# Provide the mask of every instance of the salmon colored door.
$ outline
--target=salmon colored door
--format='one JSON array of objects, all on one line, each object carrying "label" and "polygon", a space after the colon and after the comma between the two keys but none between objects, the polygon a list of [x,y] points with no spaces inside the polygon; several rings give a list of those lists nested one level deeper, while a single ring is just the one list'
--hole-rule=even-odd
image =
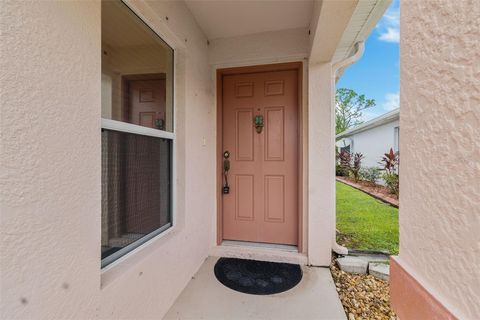
[{"label": "salmon colored door", "polygon": [[222,90],[223,104],[223,151],[229,151],[230,169],[227,176],[230,189],[228,194],[223,194],[223,239],[294,245],[298,244],[298,82],[297,70],[263,72],[223,76]]},{"label": "salmon colored door", "polygon": [[129,93],[128,118],[129,116],[128,122],[148,127],[164,130],[165,123],[166,99],[166,86],[164,78],[157,80],[132,80],[128,81]]}]

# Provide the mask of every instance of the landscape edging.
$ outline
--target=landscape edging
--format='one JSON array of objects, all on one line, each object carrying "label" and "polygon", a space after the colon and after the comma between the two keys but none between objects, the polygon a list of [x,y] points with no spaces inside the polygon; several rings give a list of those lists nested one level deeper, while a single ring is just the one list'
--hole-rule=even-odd
[{"label": "landscape edging", "polygon": [[343,179],[338,177],[336,177],[336,180],[347,185],[352,187],[358,190],[368,194],[376,199],[388,204],[396,208],[399,208],[399,205],[390,201],[391,200],[378,196],[380,195],[375,194],[364,189],[359,185]]}]

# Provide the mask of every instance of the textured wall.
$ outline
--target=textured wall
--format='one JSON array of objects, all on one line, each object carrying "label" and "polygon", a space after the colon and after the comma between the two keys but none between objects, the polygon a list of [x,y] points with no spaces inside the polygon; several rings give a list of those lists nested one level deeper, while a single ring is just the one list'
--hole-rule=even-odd
[{"label": "textured wall", "polygon": [[1,174],[1,282],[1,318],[67,318],[83,313],[85,318],[94,317],[100,290],[100,250],[100,51],[100,3],[92,2],[12,2],[2,2],[0,16],[2,34],[1,45],[1,146],[0,150]]},{"label": "textured wall", "polygon": [[214,211],[215,178],[213,93],[207,57],[207,41],[182,2],[152,2],[150,7],[144,2],[130,2],[159,32],[179,45],[177,64],[176,92],[177,174],[177,228],[163,238],[154,240],[102,272],[100,268],[100,201],[101,191],[100,178],[101,54],[100,3],[95,1],[65,2],[13,2],[2,2],[0,14],[1,32],[1,126],[2,144],[0,150],[1,174],[1,266],[1,319],[26,318],[32,319],[79,318],[84,319],[103,318],[161,318],[207,256],[212,233],[211,216]]},{"label": "textured wall", "polygon": [[308,75],[308,99],[309,103],[308,118],[308,161],[309,165],[308,172],[308,229],[308,248],[309,264],[317,266],[328,266],[331,262],[331,249],[334,245],[335,227],[335,128],[333,101],[335,84],[332,75],[332,66],[329,62],[320,64],[309,64]]},{"label": "textured wall", "polygon": [[452,312],[461,318],[480,319],[480,91],[480,2],[475,0],[467,1],[446,1],[401,1],[401,133],[400,142],[401,155],[400,232],[400,254],[398,262],[414,272],[418,281]]}]

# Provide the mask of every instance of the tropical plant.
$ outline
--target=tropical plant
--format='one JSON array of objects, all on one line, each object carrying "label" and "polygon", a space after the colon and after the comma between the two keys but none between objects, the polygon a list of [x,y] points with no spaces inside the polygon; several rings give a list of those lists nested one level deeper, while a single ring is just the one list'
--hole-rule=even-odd
[{"label": "tropical plant", "polygon": [[341,169],[343,174],[341,175],[346,176],[347,176],[350,170],[351,164],[351,154],[348,152],[344,150],[343,150],[339,153],[338,158],[339,162],[339,166]]},{"label": "tropical plant", "polygon": [[367,181],[373,185],[380,179],[381,175],[380,169],[376,167],[367,167],[365,168],[361,168],[360,171],[360,176],[363,180]]},{"label": "tropical plant", "polygon": [[392,148],[390,148],[389,152],[384,154],[380,162],[383,166],[384,173],[383,173],[382,177],[390,193],[394,194],[398,196],[399,194],[399,176],[398,172],[399,158],[399,152],[394,152]]},{"label": "tropical plant", "polygon": [[361,162],[363,158],[363,154],[359,153],[355,153],[353,157],[352,164],[350,167],[350,171],[349,171],[352,178],[357,182],[360,180],[360,176]]},{"label": "tropical plant", "polygon": [[387,172],[397,172],[397,170],[399,162],[399,154],[398,152],[394,152],[392,148],[390,148],[389,152],[384,154],[384,155],[379,163],[383,166],[383,170]]}]

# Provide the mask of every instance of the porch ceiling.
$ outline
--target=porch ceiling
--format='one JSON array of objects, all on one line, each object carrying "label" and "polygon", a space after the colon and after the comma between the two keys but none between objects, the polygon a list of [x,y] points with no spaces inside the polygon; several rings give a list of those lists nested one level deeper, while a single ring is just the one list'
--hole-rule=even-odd
[{"label": "porch ceiling", "polygon": [[184,0],[187,6],[206,35],[208,39],[224,38],[264,32],[306,27],[309,25],[312,14],[314,0],[258,1],[231,0],[229,1],[210,0],[212,1]]}]

